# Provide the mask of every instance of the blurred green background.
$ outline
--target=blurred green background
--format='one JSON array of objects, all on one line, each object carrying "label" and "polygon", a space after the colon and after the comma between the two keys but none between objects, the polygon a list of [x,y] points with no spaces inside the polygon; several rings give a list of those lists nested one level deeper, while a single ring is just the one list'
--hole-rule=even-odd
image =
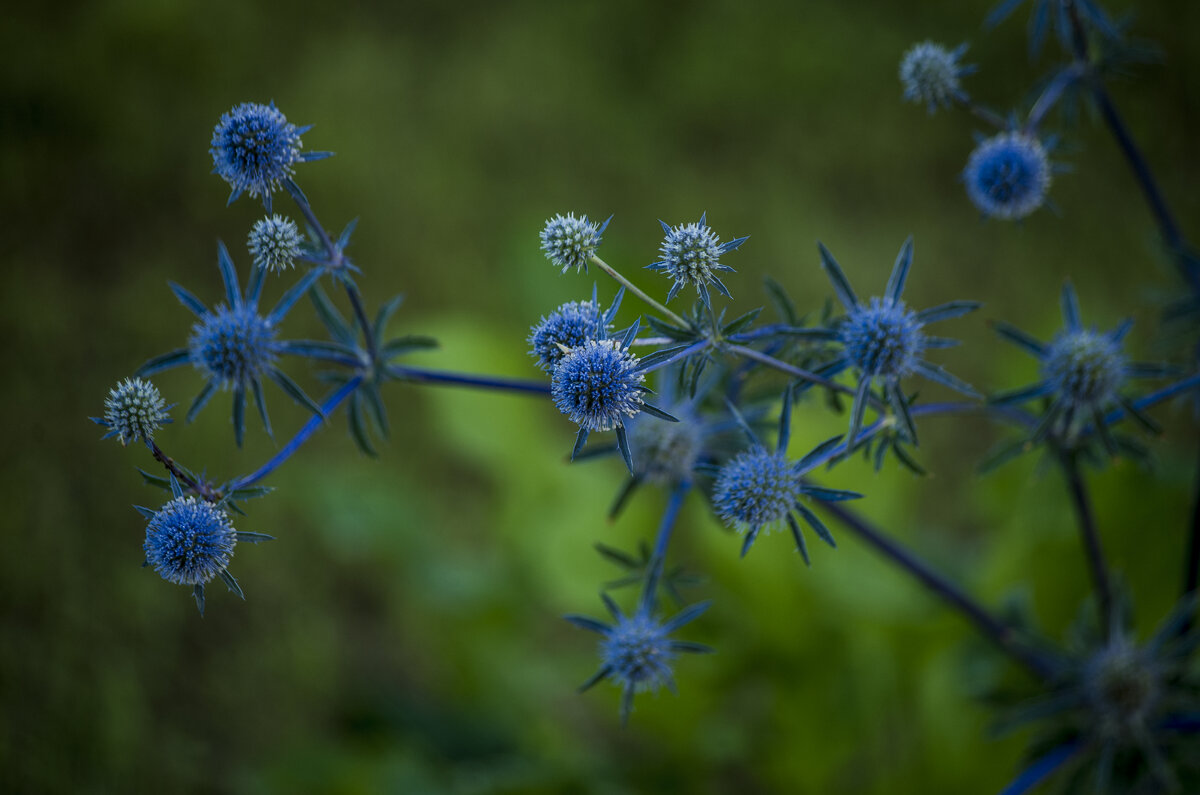
[{"label": "blurred green background", "polygon": [[[1045,338],[1057,327],[1056,289],[1069,276],[1079,288],[1087,322],[1139,321],[1129,345],[1142,358],[1154,358],[1158,307],[1177,288],[1138,192],[1110,139],[1086,118],[1058,155],[1075,167],[1051,191],[1062,213],[1041,212],[1021,225],[980,222],[957,179],[979,125],[961,112],[935,115],[900,101],[897,60],[914,40],[971,41],[969,90],[989,105],[1012,107],[1049,63],[1026,58],[1025,9],[995,33],[979,28],[991,0],[647,3],[185,3],[133,1],[14,5],[0,26],[0,199],[3,203],[4,522],[0,551],[0,789],[13,792],[426,793],[688,792],[953,793],[998,791],[1020,762],[1025,735],[994,739],[974,693],[994,660],[961,621],[845,533],[806,570],[782,537],[765,537],[746,560],[696,497],[684,508],[673,557],[710,578],[690,595],[716,604],[685,636],[717,645],[719,654],[678,662],[679,696],[640,697],[629,729],[618,728],[616,688],[572,692],[596,667],[594,640],[559,619],[564,612],[599,613],[598,586],[617,572],[591,550],[595,540],[628,547],[652,535],[665,496],[645,490],[614,525],[603,514],[625,476],[616,460],[566,467],[574,429],[546,400],[399,386],[386,395],[395,431],[376,462],[358,455],[340,420],[269,481],[279,489],[238,526],[278,536],[276,543],[239,550],[234,567],[249,601],[213,588],[203,620],[185,591],[140,568],[143,522],[129,505],[160,500],[136,475],[149,456],[106,441],[85,417],[100,413],[106,389],[150,356],[183,344],[191,320],[165,287],[171,278],[212,302],[219,296],[214,241],[226,239],[245,273],[244,235],[262,209],[249,199],[228,206],[207,152],[211,126],[235,102],[274,100],[295,124],[315,123],[305,147],[336,150],[336,159],[302,167],[298,177],[327,226],[361,217],[352,252],[370,301],[407,292],[396,329],[437,335],[444,349],[416,360],[432,366],[535,378],[523,337],[539,315],[590,290],[593,278],[558,274],[537,251],[540,224],[557,211],[614,217],[601,253],[658,295],[668,284],[647,270],[661,234],[656,220],[693,221],[703,209],[721,236],[753,235],[729,261],[738,308],[758,305],[765,272],[814,309],[828,294],[814,240],[830,245],[863,293],[880,290],[903,237],[915,234],[917,255],[907,295],[917,307],[965,297],[986,300],[985,311],[945,328],[968,343],[939,360],[987,390],[1029,382],[1034,363],[987,331],[987,318],[1006,318]],[[1063,632],[1088,584],[1058,473],[1027,459],[983,480],[971,468],[1000,435],[983,420],[944,419],[923,424],[925,478],[846,465],[825,478],[868,493],[861,509],[992,604],[1024,589],[1050,632]],[[1197,432],[1179,406],[1156,412],[1169,425],[1150,472],[1126,463],[1091,479],[1107,551],[1134,589],[1143,632],[1169,607],[1177,587]],[[1139,7],[1134,29],[1158,41],[1167,57],[1113,87],[1191,237],[1200,209],[1198,4],[1178,0]],[[252,420],[245,450],[233,447],[226,397],[217,397],[194,426],[171,425],[159,440],[178,459],[222,478],[253,469],[276,449]],[[797,448],[842,425],[813,404],[797,412]],[[186,407],[201,381],[186,368],[156,378],[167,399]],[[276,391],[270,395],[276,431],[284,439],[305,417]],[[285,324],[291,338],[320,334],[305,302]],[[312,391],[320,390],[305,363],[289,368]]]}]

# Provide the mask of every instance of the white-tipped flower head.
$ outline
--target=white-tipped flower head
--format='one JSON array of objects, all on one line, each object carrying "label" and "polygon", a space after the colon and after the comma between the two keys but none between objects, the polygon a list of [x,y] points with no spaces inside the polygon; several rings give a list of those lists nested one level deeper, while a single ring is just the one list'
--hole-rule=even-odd
[{"label": "white-tipped flower head", "polygon": [[262,268],[272,272],[279,271],[292,267],[296,258],[302,253],[303,240],[295,222],[288,218],[276,214],[259,220],[254,225],[248,237],[248,248],[256,268]]},{"label": "white-tipped flower head", "polygon": [[957,100],[961,101],[967,98],[961,87],[961,77],[974,70],[959,64],[958,59],[966,52],[966,45],[950,50],[929,40],[915,45],[905,53],[900,64],[899,76],[904,89],[904,100],[926,104],[931,114],[940,107],[949,107]]},{"label": "white-tipped flower head", "polygon": [[109,434],[119,439],[123,446],[136,441],[151,441],[156,430],[168,421],[167,407],[159,391],[151,382],[138,378],[130,378],[118,383],[110,392],[105,401],[105,415],[102,424],[109,429]]},{"label": "white-tipped flower head", "polygon": [[596,224],[590,221],[586,215],[576,217],[572,212],[565,216],[560,214],[547,221],[540,235],[541,247],[547,258],[564,273],[571,268],[586,271],[588,263],[601,243],[601,236],[608,223]]}]

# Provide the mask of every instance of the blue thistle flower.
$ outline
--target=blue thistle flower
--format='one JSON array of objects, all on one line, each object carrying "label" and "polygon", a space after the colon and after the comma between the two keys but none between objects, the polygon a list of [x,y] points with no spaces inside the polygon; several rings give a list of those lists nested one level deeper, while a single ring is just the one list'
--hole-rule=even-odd
[{"label": "blue thistle flower", "polygon": [[561,267],[564,274],[571,268],[586,272],[590,258],[594,255],[601,242],[601,237],[612,217],[600,224],[591,223],[586,215],[576,217],[572,212],[565,216],[559,214],[548,220],[540,234],[541,247],[546,257],[556,266]]},{"label": "blue thistle flower", "polygon": [[699,616],[710,606],[709,602],[697,603],[682,610],[669,620],[662,622],[651,616],[644,605],[633,615],[625,615],[607,594],[600,595],[615,621],[612,625],[585,616],[569,615],[564,618],[573,624],[603,636],[599,649],[602,667],[578,689],[583,692],[602,680],[609,679],[622,688],[621,715],[622,725],[627,722],[635,693],[667,687],[672,693],[676,693],[671,664],[678,653],[711,653],[713,649],[702,644],[670,639],[671,634]]},{"label": "blue thistle flower", "polygon": [[269,378],[294,399],[318,415],[322,414],[320,407],[288,376],[274,364],[278,356],[297,355],[342,361],[345,356],[335,346],[307,341],[282,341],[277,339],[277,327],[298,299],[315,283],[323,271],[317,268],[310,270],[282,296],[274,308],[265,315],[259,313],[258,304],[265,273],[263,268],[253,268],[245,295],[241,293],[233,263],[224,244],[218,243],[218,263],[225,289],[226,303],[209,310],[196,296],[175,283],[168,283],[179,301],[197,316],[186,346],[148,360],[134,375],[145,376],[190,362],[202,374],[206,383],[189,408],[185,419],[190,423],[218,388],[233,390],[233,422],[236,442],[240,446],[244,437],[246,395],[251,392],[268,435],[271,429],[262,390],[262,377]]},{"label": "blue thistle flower", "polygon": [[1044,205],[1050,185],[1052,168],[1045,148],[1035,135],[1019,131],[1003,132],[980,142],[972,152],[962,175],[970,201],[987,217],[1011,220],[1025,218]]},{"label": "blue thistle flower", "polygon": [[588,341],[606,339],[612,320],[615,316],[624,294],[624,287],[620,288],[608,310],[603,312],[598,303],[596,287],[594,285],[592,299],[587,302],[576,301],[563,304],[532,327],[527,340],[531,346],[529,353],[537,360],[537,366],[547,373],[552,373],[567,350],[579,347]]},{"label": "blue thistle flower", "polygon": [[147,563],[164,579],[172,583],[195,586],[207,583],[227,568],[232,558],[237,540],[236,532],[224,511],[210,502],[191,496],[181,496],[173,499],[154,513],[147,527],[144,545]]},{"label": "blue thistle flower", "polygon": [[254,225],[248,237],[248,249],[253,259],[254,267],[274,271],[280,271],[293,267],[295,260],[303,254],[303,240],[295,222],[278,214],[258,220]]},{"label": "blue thistle flower", "polygon": [[244,192],[253,197],[261,196],[267,212],[271,213],[271,197],[284,181],[292,179],[295,163],[317,160],[332,156],[329,152],[301,152],[301,137],[311,126],[299,128],[289,122],[272,102],[267,105],[255,103],[242,103],[221,116],[213,131],[210,150],[214,166],[213,171],[231,186],[230,204]]},{"label": "blue thistle flower", "polygon": [[239,532],[234,529],[222,505],[183,494],[180,484],[172,473],[169,483],[173,499],[156,511],[139,506],[134,506],[148,521],[144,544],[145,566],[151,566],[163,579],[176,584],[193,586],[193,595],[202,616],[205,604],[205,585],[218,576],[229,589],[244,600],[245,595],[237,581],[227,570],[238,542],[256,543],[273,540],[272,536],[259,533]]},{"label": "blue thistle flower", "polygon": [[579,426],[572,459],[582,450],[590,432],[616,430],[618,447],[631,473],[635,470],[624,423],[642,411],[672,422],[678,422],[677,418],[644,401],[643,395],[650,390],[644,386],[643,363],[627,350],[641,325],[636,322],[626,333],[623,340],[590,340],[564,354],[554,371],[551,386],[551,395],[560,411]]},{"label": "blue thistle flower", "polygon": [[978,308],[980,303],[968,301],[951,302],[921,311],[910,310],[901,299],[913,256],[912,237],[904,243],[897,257],[883,297],[873,298],[866,304],[859,301],[841,267],[826,247],[818,242],[822,264],[847,314],[834,324],[833,333],[843,346],[842,355],[823,368],[822,374],[830,378],[851,367],[859,371],[859,380],[852,408],[847,448],[852,450],[857,440],[867,403],[873,399],[870,390],[876,380],[882,382],[885,401],[892,409],[906,438],[916,444],[916,429],[909,413],[908,402],[900,386],[900,378],[914,373],[970,396],[977,397],[978,393],[969,385],[923,358],[925,350],[954,346],[955,341],[925,334],[924,328],[927,324],[964,315]]},{"label": "blue thistle flower", "polygon": [[90,419],[109,430],[103,438],[117,437],[123,446],[139,440],[148,444],[153,440],[154,432],[163,425],[171,422],[167,412],[170,407],[166,405],[158,389],[151,382],[138,378],[127,378],[111,389],[105,400],[105,417]]},{"label": "blue thistle flower", "polygon": [[719,238],[706,223],[706,213],[702,213],[700,221],[673,227],[659,220],[666,237],[660,245],[661,260],[645,266],[649,269],[663,272],[675,280],[667,296],[667,302],[673,299],[683,287],[690,284],[696,287],[706,307],[711,307],[708,285],[712,284],[725,296],[731,298],[731,294],[718,276],[717,272],[734,272],[733,268],[719,263],[722,255],[739,247],[749,238],[744,236],[722,244]]},{"label": "blue thistle flower", "polygon": [[788,460],[786,452],[790,437],[792,392],[790,388],[784,391],[777,443],[774,451],[768,450],[732,403],[728,408],[751,444],[750,448],[731,459],[718,472],[712,495],[715,511],[727,526],[746,534],[740,554],[745,556],[763,529],[772,530],[785,520],[805,563],[811,565],[806,542],[793,513],[797,512],[823,541],[836,549],[836,543],[825,525],[800,499],[803,495],[826,501],[840,501],[862,497],[859,493],[817,487],[803,477],[817,467],[828,462],[830,454],[840,441],[840,436],[829,439],[795,462]]},{"label": "blue thistle flower", "polygon": [[967,45],[963,43],[952,51],[929,40],[914,45],[903,55],[899,70],[899,76],[904,89],[904,100],[926,104],[931,115],[940,107],[951,107],[955,101],[964,102],[969,98],[959,85],[962,77],[975,71],[975,67],[961,65],[958,60],[966,53]]},{"label": "blue thistle flower", "polygon": [[1065,283],[1061,293],[1061,307],[1065,326],[1047,345],[1007,323],[998,322],[993,325],[1000,336],[1038,358],[1041,380],[1031,385],[991,396],[991,402],[1001,405],[1014,405],[1042,398],[1049,398],[1049,406],[1033,439],[1038,442],[1050,433],[1069,446],[1086,423],[1093,423],[1102,442],[1113,452],[1112,440],[1107,431],[1104,414],[1107,409],[1118,405],[1149,430],[1158,431],[1158,426],[1121,394],[1129,379],[1160,377],[1169,374],[1170,368],[1162,365],[1130,362],[1122,351],[1122,343],[1133,323],[1128,319],[1106,334],[1082,325],[1077,296],[1071,284]]},{"label": "blue thistle flower", "polygon": [[[666,423],[640,415],[633,419],[629,437],[632,455],[637,463],[634,475],[639,481],[659,485],[673,486],[692,477],[692,472],[701,455],[705,429],[699,418],[692,416],[680,416],[680,422]],[[685,412],[672,408],[671,414],[680,415]]]}]

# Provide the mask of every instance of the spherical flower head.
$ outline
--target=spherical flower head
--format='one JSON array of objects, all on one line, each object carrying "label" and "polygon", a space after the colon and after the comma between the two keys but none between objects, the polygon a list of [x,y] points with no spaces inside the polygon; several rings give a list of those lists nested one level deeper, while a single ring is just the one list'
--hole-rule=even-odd
[{"label": "spherical flower head", "polygon": [[276,357],[274,342],[276,331],[253,307],[243,305],[232,309],[223,305],[194,324],[189,341],[190,358],[193,364],[204,372],[209,381],[225,388],[232,386],[246,387],[250,382],[268,369]]},{"label": "spherical flower head", "polygon": [[685,411],[670,411],[680,417],[681,422],[665,422],[642,415],[634,422],[630,435],[630,445],[639,478],[654,484],[674,484],[690,478],[701,448],[701,435],[698,423],[689,420]]},{"label": "spherical flower head", "polygon": [[576,217],[572,212],[565,216],[560,214],[547,221],[540,235],[541,247],[547,258],[564,273],[571,268],[586,271],[588,263],[601,243],[601,235],[608,222],[599,225],[590,221],[586,215]]},{"label": "spherical flower head", "polygon": [[799,478],[784,455],[770,452],[760,446],[740,454],[725,464],[718,476],[714,487],[713,500],[717,512],[726,525],[742,531],[772,525],[785,518],[794,506],[800,494]]},{"label": "spherical flower head", "polygon": [[1044,204],[1051,180],[1051,166],[1045,149],[1036,137],[1020,132],[1005,132],[982,141],[970,155],[963,177],[970,200],[985,216],[1008,220],[1021,219],[1031,214]]},{"label": "spherical flower head", "polygon": [[670,662],[673,656],[668,635],[661,625],[648,616],[639,612],[631,616],[621,616],[607,637],[601,643],[600,652],[604,667],[608,668],[614,682],[624,687],[639,691],[654,689],[670,680]]},{"label": "spherical flower head", "polygon": [[905,100],[927,104],[931,114],[940,106],[950,107],[955,100],[965,96],[960,86],[960,79],[965,71],[958,61],[965,49],[961,47],[952,51],[929,40],[915,45],[904,54],[900,65],[899,76],[903,86]]},{"label": "spherical flower head", "polygon": [[1086,662],[1083,673],[1085,692],[1095,716],[1094,728],[1107,735],[1131,735],[1141,728],[1145,719],[1154,708],[1160,694],[1160,678],[1153,661],[1145,651],[1129,644],[1119,642],[1103,649]]},{"label": "spherical flower head", "polygon": [[301,255],[303,240],[295,222],[288,218],[276,214],[259,220],[254,225],[248,237],[248,248],[253,258],[254,267],[274,271],[280,271],[292,267],[296,258]]},{"label": "spherical flower head", "polygon": [[849,313],[838,328],[838,334],[850,362],[866,376],[899,377],[910,373],[925,348],[925,338],[915,313],[907,308],[903,302],[873,297],[868,304],[860,305]]},{"label": "spherical flower head", "polygon": [[168,420],[166,405],[159,391],[151,382],[136,378],[124,380],[111,389],[105,401],[105,412],[104,423],[123,445],[140,440],[148,442],[152,440],[155,431]]},{"label": "spherical flower head", "polygon": [[242,103],[223,115],[214,129],[210,150],[213,160],[214,172],[230,185],[234,197],[244,192],[253,197],[261,195],[268,196],[278,189],[282,181],[294,173],[294,165],[300,158],[301,143],[300,132],[272,103],[268,105],[253,103]]},{"label": "spherical flower head", "polygon": [[203,585],[226,569],[232,557],[237,539],[236,533],[224,511],[209,502],[189,496],[175,498],[154,514],[147,527],[144,547],[147,563],[168,582],[185,585]]},{"label": "spherical flower head", "polygon": [[1113,400],[1124,381],[1126,361],[1118,343],[1109,336],[1092,330],[1064,331],[1050,343],[1042,363],[1042,374],[1053,390],[1070,407],[1078,409],[1098,408]]},{"label": "spherical flower head", "polygon": [[712,284],[723,294],[729,297],[729,292],[718,276],[718,271],[733,271],[731,267],[721,264],[719,260],[722,255],[740,246],[747,238],[738,238],[723,244],[706,222],[703,214],[700,221],[671,227],[660,220],[665,236],[660,246],[660,260],[647,266],[671,277],[674,281],[667,300],[671,300],[684,286],[691,285],[696,287],[707,306],[709,302],[708,284]]},{"label": "spherical flower head", "polygon": [[607,431],[624,424],[625,420],[637,414],[641,409],[645,376],[638,370],[638,359],[620,346],[616,340],[591,340],[564,355],[555,368],[551,386],[551,394],[560,411],[586,431]]},{"label": "spherical flower head", "polygon": [[537,360],[537,364],[544,372],[551,373],[565,354],[563,348],[574,349],[589,341],[599,339],[606,335],[601,310],[594,302],[576,302],[563,304],[531,328],[528,341],[531,346],[529,353]]}]

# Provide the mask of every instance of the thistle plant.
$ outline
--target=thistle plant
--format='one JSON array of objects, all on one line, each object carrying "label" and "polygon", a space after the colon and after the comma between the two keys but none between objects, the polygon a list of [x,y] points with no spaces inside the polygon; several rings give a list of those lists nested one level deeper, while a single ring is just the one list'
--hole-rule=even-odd
[{"label": "thistle plant", "polygon": [[[274,105],[244,103],[220,117],[212,136],[213,169],[231,188],[230,202],[244,194],[261,199],[268,212],[246,234],[250,258],[243,284],[228,248],[217,245],[224,300],[211,307],[174,282],[169,289],[196,318],[184,344],[148,361],[111,391],[96,422],[125,445],[140,441],[163,471],[142,476],[170,496],[156,511],[143,507],[146,565],[168,582],[190,587],[202,613],[208,584],[217,579],[245,598],[229,568],[239,544],[271,540],[269,534],[239,531],[249,501],[271,491],[262,484],[336,414],[344,410],[349,436],[368,455],[389,429],[386,396],[394,386],[439,385],[528,395],[541,401],[549,424],[560,413],[575,426],[573,461],[619,455],[629,476],[609,512],[614,518],[633,496],[663,504],[661,521],[636,554],[601,545],[600,552],[627,574],[599,590],[612,622],[570,614],[568,622],[599,635],[597,670],[581,689],[609,679],[620,688],[619,719],[629,720],[637,693],[675,687],[675,666],[686,684],[682,654],[712,650],[674,634],[706,611],[708,599],[663,617],[663,593],[680,603],[679,586],[698,584],[670,560],[677,529],[702,532],[701,514],[740,533],[742,558],[763,534],[786,526],[803,562],[812,565],[806,530],[836,550],[834,533],[863,542],[958,614],[1014,666],[1022,692],[1008,704],[1034,730],[1029,763],[1005,792],[1022,793],[1055,774],[1077,792],[1194,791],[1198,781],[1195,594],[1200,573],[1200,521],[1191,525],[1179,602],[1148,641],[1141,641],[1123,606],[1127,599],[1105,555],[1085,469],[1146,448],[1122,429],[1131,420],[1153,433],[1152,409],[1200,389],[1196,362],[1139,364],[1126,348],[1127,320],[1110,332],[1083,325],[1073,286],[1062,288],[1063,329],[1045,343],[1004,321],[993,323],[999,335],[1036,357],[1039,377],[1031,386],[999,385],[990,400],[937,363],[937,352],[958,343],[929,332],[934,323],[966,318],[982,306],[977,300],[952,300],[921,311],[903,300],[915,253],[911,236],[899,249],[882,295],[860,300],[842,266],[824,244],[804,267],[825,271],[832,295],[810,296],[807,316],[776,280],[764,282],[777,319],[764,320],[764,305],[734,309],[727,256],[746,245],[749,237],[721,238],[702,211],[697,222],[660,226],[664,236],[649,268],[667,277],[646,290],[598,254],[609,226],[575,210],[553,215],[539,233],[540,252],[566,278],[594,268],[613,281],[546,311],[524,336],[514,329],[510,343],[529,346],[531,378],[451,372],[410,366],[404,356],[437,344],[421,333],[388,334],[401,300],[383,300],[372,316],[359,284],[371,279],[371,266],[348,258],[354,222],[334,237],[297,183],[295,165],[329,156],[301,149],[302,134]],[[1020,617],[1001,616],[847,504],[872,499],[872,485],[841,464],[861,451],[880,468],[891,459],[917,472],[918,424],[964,414],[979,414],[1016,430],[1001,460],[1041,447],[1063,477],[1092,585],[1077,635],[1064,644]],[[1196,261],[1138,148],[1107,93],[1091,53],[1120,34],[1097,5],[1081,0],[1035,0],[1032,41],[1039,49],[1051,16],[1071,62],[1054,73],[1026,113],[997,114],[963,89],[965,46],[950,50],[926,41],[905,52],[899,69],[906,99],[934,109],[963,108],[993,128],[970,154],[962,175],[970,201],[988,218],[1020,221],[1045,205],[1053,171],[1045,120],[1066,95],[1089,95],[1129,162],[1191,301],[1200,302]],[[270,380],[313,414],[273,456],[249,473],[221,479],[182,464],[162,450],[169,407],[148,376],[189,363],[203,382],[184,417],[190,422],[218,390],[231,392],[235,443],[242,445],[248,399],[272,434],[262,382]],[[831,413],[846,431],[794,457],[792,426]],[[282,325],[300,305],[311,308],[329,335],[324,339],[284,339]],[[282,369],[288,357],[303,357],[328,369],[306,390]],[[297,223],[271,210],[275,193],[287,194],[310,234],[303,241]],[[272,309],[259,309],[268,272],[289,283]],[[636,585],[636,606],[623,611],[607,589]],[[1149,376],[1173,379],[1154,392],[1136,393],[1135,382]],[[1006,0],[990,18],[998,22],[1021,3]],[[612,229],[654,228],[653,219]],[[872,266],[882,277],[891,254]]]}]

